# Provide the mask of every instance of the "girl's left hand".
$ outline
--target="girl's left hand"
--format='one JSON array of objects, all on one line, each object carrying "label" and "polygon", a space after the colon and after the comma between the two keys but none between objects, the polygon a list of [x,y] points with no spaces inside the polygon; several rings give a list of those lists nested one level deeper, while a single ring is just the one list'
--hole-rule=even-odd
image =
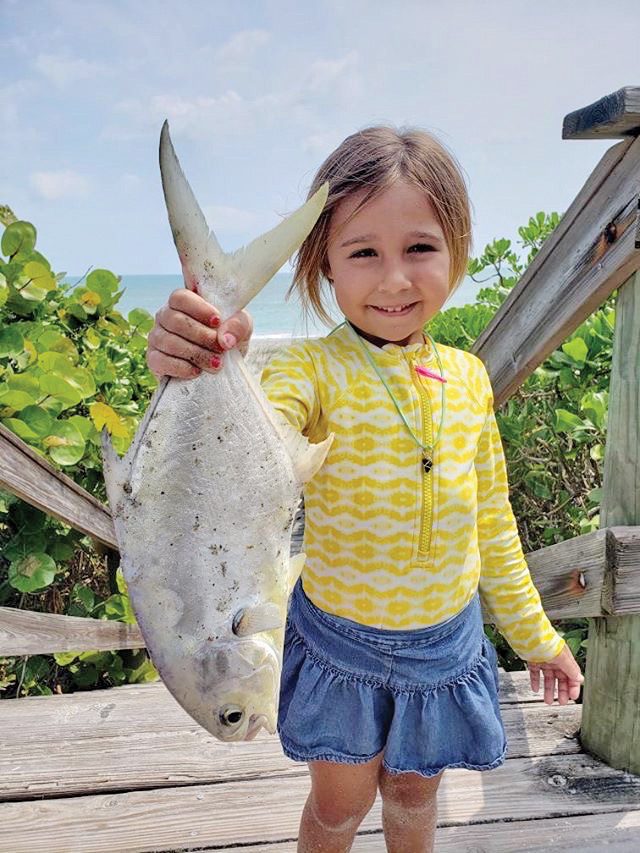
[{"label": "girl's left hand", "polygon": [[540,670],[544,675],[544,702],[549,705],[553,704],[557,685],[557,697],[560,705],[566,705],[569,699],[578,699],[581,685],[584,681],[581,670],[569,648],[566,644],[560,654],[550,661],[543,663],[528,662],[532,690],[538,693],[540,684]]}]

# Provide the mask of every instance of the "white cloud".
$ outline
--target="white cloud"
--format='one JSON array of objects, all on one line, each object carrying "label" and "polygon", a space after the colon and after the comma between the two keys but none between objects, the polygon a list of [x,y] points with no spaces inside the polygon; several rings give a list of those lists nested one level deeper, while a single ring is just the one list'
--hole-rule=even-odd
[{"label": "white cloud", "polygon": [[257,232],[259,228],[263,217],[253,211],[230,206],[216,205],[209,205],[204,208],[203,212],[210,228],[217,232],[225,232],[233,234]]},{"label": "white cloud", "polygon": [[131,173],[125,173],[121,175],[119,182],[122,188],[127,191],[134,191],[139,189],[143,183],[142,179],[139,175]]},{"label": "white cloud", "polygon": [[330,131],[311,134],[304,138],[302,144],[304,152],[317,156],[323,157],[328,155],[331,151],[337,147],[344,138],[344,134],[336,129]]},{"label": "white cloud", "polygon": [[169,120],[171,131],[191,138],[208,140],[251,132],[275,122],[281,121],[296,98],[291,92],[271,93],[253,98],[245,98],[234,90],[229,90],[217,97],[196,96],[190,98],[172,94],[155,95],[145,100],[128,99],[115,104],[115,111],[126,115],[126,121],[106,128],[104,134],[107,138],[129,139],[159,128],[165,118]]},{"label": "white cloud", "polygon": [[57,86],[62,87],[72,82],[84,79],[92,78],[100,74],[104,73],[105,69],[97,63],[89,62],[83,59],[71,59],[60,55],[48,54],[39,54],[35,62],[36,69]]},{"label": "white cloud", "polygon": [[[337,59],[318,59],[298,75],[291,73],[285,86],[248,98],[232,87],[215,96],[185,96],[173,93],[154,94],[146,98],[135,97],[122,100],[114,104],[114,111],[126,115],[126,120],[107,126],[103,133],[105,137],[113,139],[132,139],[159,127],[166,117],[173,131],[193,139],[214,139],[233,136],[242,133],[266,132],[269,127],[301,126],[310,139],[310,147],[323,147],[318,137],[323,134],[324,120],[328,99],[333,109],[338,104],[348,108],[363,92],[363,82],[359,67],[359,56],[355,50]],[[334,133],[331,141],[339,141]],[[254,34],[263,31],[246,31]]]},{"label": "white cloud", "polygon": [[32,81],[23,79],[14,81],[0,89],[0,124],[5,132],[10,128],[14,127],[22,127],[21,120],[20,110],[24,103],[36,93],[38,88]]},{"label": "white cloud", "polygon": [[52,201],[68,198],[85,196],[89,193],[90,183],[86,178],[78,173],[70,170],[65,171],[35,172],[30,175],[29,179],[32,186],[40,196],[47,200]]},{"label": "white cloud", "polygon": [[253,239],[277,226],[284,217],[265,210],[256,210],[220,205],[204,205],[202,210],[210,229],[214,231],[225,251],[233,251],[241,245],[245,245]]},{"label": "white cloud", "polygon": [[235,64],[244,63],[248,61],[258,48],[267,43],[270,39],[270,35],[267,31],[258,29],[240,31],[235,34],[217,50],[216,55],[217,60],[225,64]]},{"label": "white cloud", "polygon": [[338,83],[350,82],[354,80],[354,75],[357,69],[358,55],[356,51],[352,51],[341,59],[329,60],[318,60],[311,64],[306,82],[306,88],[313,92],[324,91]]}]

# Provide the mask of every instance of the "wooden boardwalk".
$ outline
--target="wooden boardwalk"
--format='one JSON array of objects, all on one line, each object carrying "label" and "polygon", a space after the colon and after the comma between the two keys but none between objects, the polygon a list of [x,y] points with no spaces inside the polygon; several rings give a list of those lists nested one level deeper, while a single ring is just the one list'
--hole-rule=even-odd
[{"label": "wooden boardwalk", "polygon": [[[0,846],[2,853],[128,851],[216,850],[243,853],[290,853],[296,849],[297,824],[310,786],[306,767],[283,756],[277,738],[262,733],[251,743],[222,744],[193,722],[159,682],[69,695],[4,700],[0,705]],[[529,689],[527,673],[502,674],[501,701],[510,744],[509,758],[503,768],[483,773],[461,770],[448,770],[440,789],[437,851],[497,852],[558,850],[587,852],[640,850],[640,777],[615,770],[583,753],[576,735],[580,722],[580,705],[546,707]],[[357,853],[385,851],[379,798],[362,825],[353,849]]]}]

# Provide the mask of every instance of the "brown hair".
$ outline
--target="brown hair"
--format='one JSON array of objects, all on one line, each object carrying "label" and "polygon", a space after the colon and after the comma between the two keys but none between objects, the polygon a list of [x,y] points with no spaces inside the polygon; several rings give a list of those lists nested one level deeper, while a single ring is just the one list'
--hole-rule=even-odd
[{"label": "brown hair", "polygon": [[451,260],[449,290],[450,294],[458,287],[466,274],[471,244],[471,221],[468,192],[459,166],[454,156],[430,133],[417,129],[399,129],[389,126],[374,126],[359,131],[346,138],[324,161],[313,180],[308,197],[314,194],[326,180],[329,184],[329,195],[322,213],[296,255],[293,280],[287,296],[298,291],[305,313],[315,313],[324,323],[331,324],[332,320],[323,302],[322,290],[328,275],[327,247],[332,214],[341,201],[353,193],[366,189],[363,199],[353,212],[352,217],[369,201],[381,193],[400,178],[424,190],[429,198],[443,230]]}]

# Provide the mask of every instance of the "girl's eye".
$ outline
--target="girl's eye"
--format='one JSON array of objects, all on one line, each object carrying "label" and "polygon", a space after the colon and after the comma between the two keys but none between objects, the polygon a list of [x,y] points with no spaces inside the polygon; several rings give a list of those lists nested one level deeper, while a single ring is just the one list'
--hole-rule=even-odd
[{"label": "girl's eye", "polygon": [[[429,244],[419,243],[412,246],[408,249],[409,252],[420,253],[435,251],[434,247]],[[375,250],[369,248],[365,248],[355,252],[348,257],[353,258],[362,258],[375,256]]]}]

